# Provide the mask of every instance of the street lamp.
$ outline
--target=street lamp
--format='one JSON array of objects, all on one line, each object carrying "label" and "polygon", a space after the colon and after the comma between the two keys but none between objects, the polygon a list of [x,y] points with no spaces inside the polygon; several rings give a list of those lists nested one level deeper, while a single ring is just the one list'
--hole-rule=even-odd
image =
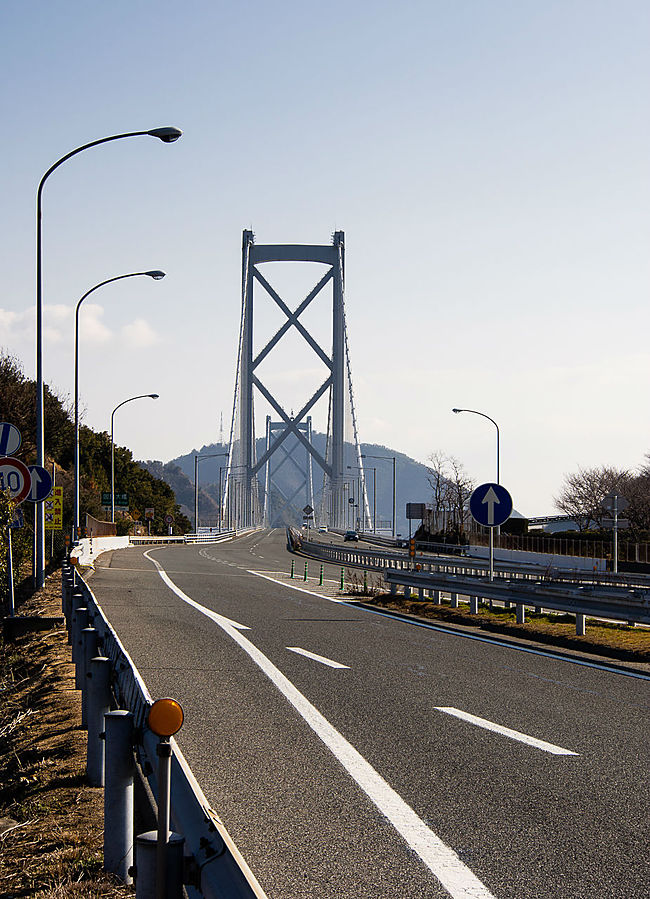
[{"label": "street lamp", "polygon": [[85,293],[77,303],[75,315],[75,341],[74,364],[74,405],[75,427],[75,458],[74,507],[73,540],[78,540],[80,520],[80,482],[79,445],[79,415],[78,411],[79,399],[79,362],[78,358],[79,342],[79,313],[81,305],[85,299],[97,289],[109,283],[127,278],[146,275],[155,280],[160,280],[165,277],[165,273],[158,270],[126,274],[105,280],[96,285]]},{"label": "street lamp", "polygon": [[[175,142],[183,133],[175,127],[163,127],[142,131],[130,132],[111,136],[88,143],[73,150],[61,158],[50,167],[40,180],[37,192],[36,277],[36,454],[36,465],[45,466],[44,403],[44,391],[42,361],[43,328],[42,299],[42,193],[47,178],[62,164],[72,157],[85,150],[98,145],[119,139],[147,135],[157,138],[165,143]],[[36,544],[34,564],[35,586],[39,588],[44,584],[45,564],[45,528],[44,503],[36,503]]]},{"label": "street lamp", "polygon": [[[195,500],[194,504],[195,508],[195,531],[198,535],[199,517],[198,519],[199,505],[199,497],[198,478],[199,468],[198,464],[200,460],[207,458],[222,457],[228,457],[230,453],[214,453],[210,454],[194,454],[194,472],[195,494]],[[219,513],[219,528],[221,531],[221,507]],[[219,484],[219,493],[221,493],[221,484]],[[221,479],[221,468],[220,470],[220,481]]]},{"label": "street lamp", "polygon": [[500,484],[500,471],[499,448],[499,428],[495,420],[486,414],[475,410],[467,409],[453,408],[452,411],[457,414],[459,413],[466,412],[478,415],[487,419],[492,422],[496,429],[496,483]]},{"label": "street lamp", "polygon": [[366,454],[362,454],[361,459],[370,458],[384,460],[388,460],[392,459],[392,473],[393,477],[392,494],[392,536],[394,540],[396,537],[396,461],[396,456],[382,456]]},{"label": "street lamp", "polygon": [[114,408],[111,414],[111,522],[115,523],[115,476],[114,453],[114,416],[116,411],[125,404],[141,398],[150,398],[155,400],[159,398],[159,394],[147,394],[132,397],[123,401]]}]

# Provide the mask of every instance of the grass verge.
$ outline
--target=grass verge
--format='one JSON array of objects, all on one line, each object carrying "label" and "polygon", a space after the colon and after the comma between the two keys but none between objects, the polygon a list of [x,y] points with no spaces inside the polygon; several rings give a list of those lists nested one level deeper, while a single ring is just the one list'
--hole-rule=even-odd
[{"label": "grass verge", "polygon": [[[0,860],[0,899],[88,899],[133,896],[133,890],[102,871],[103,817],[103,789],[87,786],[85,775],[86,735],[82,729],[80,695],[74,688],[74,672],[63,627],[51,630],[28,634],[8,643],[0,638]],[[60,615],[61,578],[59,570],[48,577],[43,588],[22,604],[19,614],[49,617]]]}]

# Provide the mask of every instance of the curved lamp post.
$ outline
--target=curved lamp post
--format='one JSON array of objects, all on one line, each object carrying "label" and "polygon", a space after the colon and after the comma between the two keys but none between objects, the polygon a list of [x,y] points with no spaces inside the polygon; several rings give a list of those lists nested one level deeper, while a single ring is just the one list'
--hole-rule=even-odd
[{"label": "curved lamp post", "polygon": [[453,413],[459,413],[466,412],[478,415],[487,419],[492,422],[496,429],[496,483],[500,484],[500,471],[499,448],[499,428],[495,420],[486,414],[475,410],[468,409],[452,408]]},{"label": "curved lamp post", "polygon": [[[42,364],[42,341],[43,335],[42,316],[42,194],[46,180],[58,167],[72,157],[85,150],[98,145],[120,139],[138,136],[152,136],[166,143],[172,143],[182,135],[182,131],[174,127],[164,127],[147,130],[124,133],[104,138],[88,143],[73,150],[62,157],[49,168],[40,180],[37,192],[36,281],[36,453],[36,465],[45,466],[44,427],[44,390]],[[36,549],[34,561],[35,585],[40,588],[44,584],[45,561],[45,534],[44,503],[36,503]]]},{"label": "curved lamp post", "polygon": [[150,398],[155,400],[159,398],[159,394],[147,394],[132,397],[125,400],[116,406],[111,413],[111,522],[114,523],[115,519],[115,477],[114,454],[114,416],[116,411],[125,404],[141,398]]},{"label": "curved lamp post", "polygon": [[85,299],[97,289],[109,283],[127,278],[147,275],[155,280],[160,280],[165,277],[165,273],[157,270],[143,272],[137,272],[114,277],[101,282],[85,293],[77,303],[75,314],[75,339],[74,362],[74,405],[75,427],[75,459],[74,463],[75,471],[74,494],[73,541],[77,540],[79,535],[80,515],[80,471],[79,452],[80,448],[79,433],[79,414],[78,410],[79,402],[79,313],[81,305]]}]

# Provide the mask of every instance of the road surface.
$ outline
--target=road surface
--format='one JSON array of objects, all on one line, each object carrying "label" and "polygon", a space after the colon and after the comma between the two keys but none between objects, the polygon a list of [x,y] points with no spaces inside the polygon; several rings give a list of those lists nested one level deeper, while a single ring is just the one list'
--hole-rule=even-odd
[{"label": "road surface", "polygon": [[389,899],[423,899],[452,896],[456,899],[588,899],[647,899],[650,874],[648,863],[648,680],[397,621],[335,599],[339,568],[324,567],[328,598],[314,595],[315,581],[285,583],[290,564],[283,531],[265,531],[217,545],[132,548],[101,556],[90,586],[155,698],[171,694],[183,704],[186,718],[177,740],[204,791],[271,899]]}]

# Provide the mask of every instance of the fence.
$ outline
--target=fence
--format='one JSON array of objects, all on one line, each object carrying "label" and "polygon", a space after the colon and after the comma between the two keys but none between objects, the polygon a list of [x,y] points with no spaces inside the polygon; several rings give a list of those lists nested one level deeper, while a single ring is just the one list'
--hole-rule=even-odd
[{"label": "fence", "polygon": [[[582,539],[531,535],[521,536],[501,533],[498,539],[498,546],[504,549],[606,559],[613,559],[613,542],[605,540]],[[650,544],[618,540],[618,562],[650,564]],[[470,544],[487,547],[489,540],[488,534],[471,533]]]}]

